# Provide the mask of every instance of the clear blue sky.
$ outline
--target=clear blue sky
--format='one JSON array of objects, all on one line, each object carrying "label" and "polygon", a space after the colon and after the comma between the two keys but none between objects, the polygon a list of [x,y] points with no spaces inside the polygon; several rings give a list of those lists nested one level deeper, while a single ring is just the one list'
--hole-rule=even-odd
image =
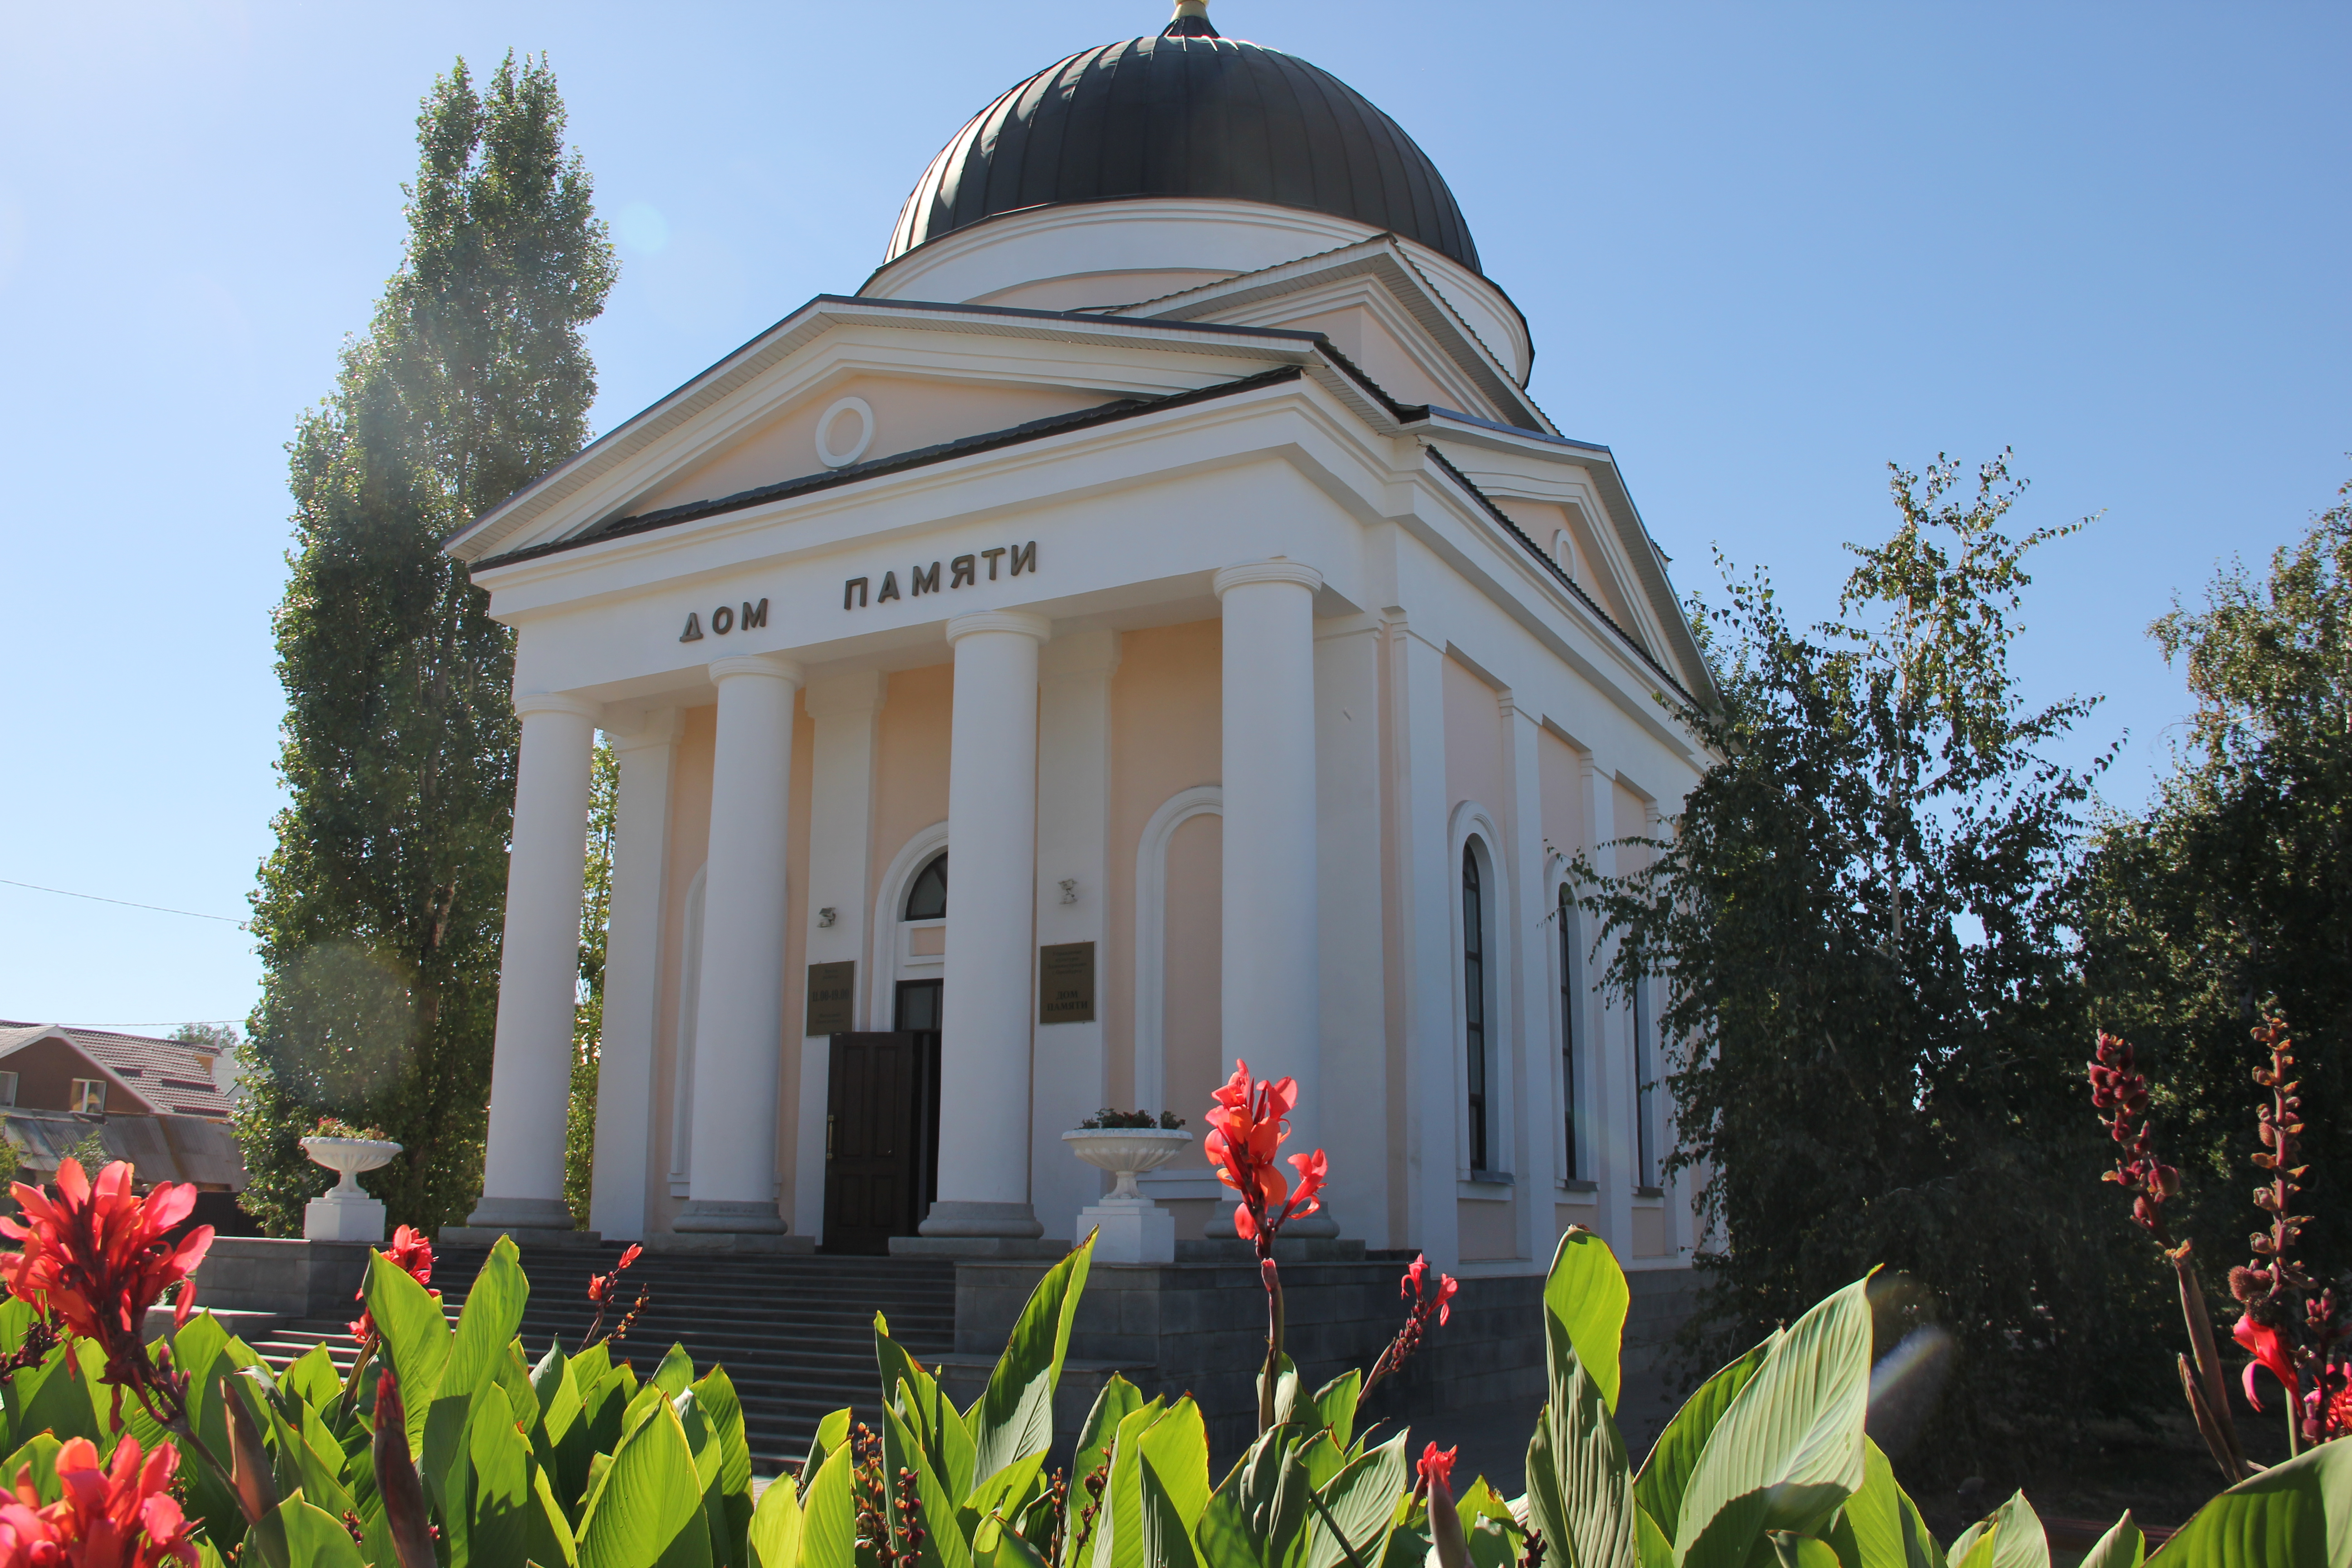
[{"label": "clear blue sky", "polygon": [[[2352,8],[2338,5],[1633,5],[1570,0],[1215,0],[1219,26],[1328,67],[1399,119],[1450,176],[1491,274],[1530,317],[1539,351],[1533,392],[1569,434],[1610,444],[1685,589],[1711,584],[1710,546],[1769,568],[1801,608],[1826,609],[1844,568],[1839,544],[1886,528],[1883,463],[2016,449],[2032,523],[2105,514],[2042,561],[2023,652],[2033,694],[2105,693],[2078,754],[2130,732],[2108,796],[2140,802],[2186,703],[2143,628],[2234,551],[2258,562],[2349,477],[2347,91]],[[592,330],[604,429],[817,292],[853,290],[878,260],[900,200],[940,143],[1002,88],[1073,50],[1160,26],[1162,0],[719,5],[0,4],[0,542],[5,542],[0,879],[236,919],[270,838],[278,697],[268,632],[288,535],[282,445],[396,262],[417,99],[458,53],[486,68],[509,47],[550,53],[625,265],[606,316]],[[124,1026],[241,1017],[255,1000],[258,965],[233,925],[0,887],[0,1016]]]}]

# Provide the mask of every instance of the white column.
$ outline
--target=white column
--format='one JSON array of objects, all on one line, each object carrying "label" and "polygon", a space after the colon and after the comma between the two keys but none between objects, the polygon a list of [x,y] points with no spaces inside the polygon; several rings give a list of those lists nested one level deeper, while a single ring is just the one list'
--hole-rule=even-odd
[{"label": "white column", "polygon": [[1093,1022],[1034,1023],[1031,1198],[1045,1236],[1072,1237],[1078,1212],[1102,1196],[1102,1173],[1075,1158],[1060,1135],[1106,1103],[1102,1016],[1109,1000],[1105,991],[1110,683],[1121,656],[1118,633],[1097,627],[1055,639],[1041,651],[1034,915],[1038,945],[1090,942],[1096,947],[1096,1018]]},{"label": "white column", "polygon": [[782,1027],[782,967],[786,923],[786,838],[794,707],[803,671],[791,660],[765,655],[724,658],[709,666],[719,691],[694,1079],[691,1194],[674,1225],[679,1231],[773,1235],[787,1229],[775,1203],[775,1131]]},{"label": "white column", "polygon": [[[1226,567],[1213,584],[1222,604],[1222,734],[1223,754],[1222,1042],[1225,1063],[1245,1058],[1255,1077],[1297,1079],[1299,1092],[1285,1156],[1323,1146],[1320,1060],[1314,602],[1323,578],[1313,567],[1279,558]],[[1339,1234],[1328,1202],[1319,1212],[1287,1226],[1287,1234],[1309,1237]]]},{"label": "white column", "polygon": [[[866,961],[870,907],[868,883],[877,720],[887,694],[887,677],[879,671],[863,669],[812,681],[803,700],[814,721],[810,837],[804,906],[807,963]],[[802,1037],[792,1199],[793,1222],[799,1235],[821,1239],[824,1206],[825,1121],[828,1110],[830,1051],[828,1037]],[[853,995],[862,1000],[869,992],[868,975],[857,973]]]},{"label": "white column", "polygon": [[652,1078],[661,962],[661,930],[667,854],[671,778],[681,715],[673,708],[625,716],[607,714],[606,731],[616,756],[618,776],[600,1048],[591,1226],[608,1237],[638,1238],[646,1234],[646,1202],[650,1183]]},{"label": "white column", "polygon": [[1033,905],[1035,871],[1039,648],[1052,632],[1044,616],[994,610],[954,618],[945,629],[954,652],[949,794],[950,863],[944,981],[938,1197],[919,1228],[923,1237],[1038,1237],[1042,1233],[1029,1194],[1032,999],[1034,966]]},{"label": "white column", "polygon": [[[1594,1024],[1590,1058],[1596,1073],[1585,1128],[1593,1147],[1592,1170],[1599,1189],[1596,1208],[1604,1239],[1621,1260],[1631,1258],[1632,1192],[1638,1180],[1632,1134],[1634,1112],[1633,1068],[1630,1016],[1612,990],[1596,986],[1591,991],[1589,1014]],[[1589,818],[1586,829],[1588,858],[1600,876],[1613,876],[1619,871],[1619,852],[1611,843],[1617,837],[1614,775],[1587,752],[1580,765]],[[1594,952],[1587,972],[1595,978],[1605,973],[1616,946],[1613,939]]]},{"label": "white column", "polygon": [[1383,946],[1384,889],[1380,680],[1381,627],[1373,616],[1359,616],[1320,623],[1316,642],[1317,765],[1322,1135],[1330,1157],[1332,1205],[1372,1247],[1393,1246],[1395,1215],[1391,1214],[1386,966]]},{"label": "white column", "polygon": [[593,742],[600,705],[561,693],[522,693],[513,699],[521,721],[498,1009],[483,1198],[467,1220],[470,1226],[571,1230],[576,1224],[563,1200],[564,1160]]},{"label": "white column", "polygon": [[1558,1233],[1554,1131],[1559,1102],[1550,1088],[1557,1080],[1550,949],[1558,944],[1558,926],[1547,918],[1538,721],[1508,690],[1499,694],[1509,786],[1507,836],[1515,907],[1508,917],[1512,973],[1516,982],[1513,1089],[1507,1103],[1517,1185],[1516,1254],[1539,1263],[1549,1258]]},{"label": "white column", "polygon": [[1404,1022],[1405,1245],[1422,1250],[1437,1267],[1452,1268],[1460,1258],[1458,1179],[1467,1157],[1458,1142],[1454,978],[1462,958],[1454,940],[1454,914],[1460,900],[1460,869],[1449,845],[1442,645],[1418,633],[1400,618],[1391,622],[1390,636],[1396,846]]}]

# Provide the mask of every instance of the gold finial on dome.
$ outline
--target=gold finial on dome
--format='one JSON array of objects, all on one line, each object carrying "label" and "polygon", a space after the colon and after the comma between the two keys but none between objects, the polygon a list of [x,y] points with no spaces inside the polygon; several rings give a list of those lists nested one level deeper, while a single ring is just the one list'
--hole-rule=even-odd
[{"label": "gold finial on dome", "polygon": [[1176,0],[1174,13],[1162,36],[1170,37],[1215,37],[1219,36],[1208,17],[1208,0]]}]

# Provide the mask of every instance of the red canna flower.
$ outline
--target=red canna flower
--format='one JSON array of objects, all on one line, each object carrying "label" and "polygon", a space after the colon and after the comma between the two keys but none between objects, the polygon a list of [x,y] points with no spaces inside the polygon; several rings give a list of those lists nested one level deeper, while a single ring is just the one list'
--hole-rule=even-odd
[{"label": "red canna flower", "polygon": [[2242,1315],[2233,1330],[2232,1338],[2256,1358],[2243,1369],[2243,1389],[2249,1405],[2258,1413],[2263,1409],[2256,1395],[2254,1373],[2257,1367],[2266,1367],[2299,1403],[2301,1386],[2283,1337],[2277,1329],[2256,1322],[2250,1314]]},{"label": "red canna flower", "polygon": [[1450,1302],[1458,1290],[1458,1282],[1450,1276],[1439,1275],[1439,1286],[1433,1300],[1427,1292],[1425,1281],[1429,1268],[1424,1255],[1418,1255],[1401,1281],[1401,1295],[1413,1305],[1413,1316],[1423,1319],[1433,1310],[1438,1324],[1444,1325],[1450,1318]]},{"label": "red canna flower", "polygon": [[1451,1494],[1450,1476],[1458,1455],[1458,1447],[1440,1451],[1433,1442],[1429,1442],[1416,1464],[1417,1489],[1425,1491],[1443,1490],[1450,1500]]},{"label": "red canna flower", "polygon": [[[602,1328],[606,1308],[618,1300],[620,1275],[639,1259],[644,1250],[641,1245],[633,1243],[625,1248],[611,1270],[591,1277],[586,1289],[586,1298],[599,1308],[582,1347],[593,1342],[598,1331]],[[646,1303],[649,1292],[641,1287],[634,1303],[609,1338],[615,1343],[624,1338]]]},{"label": "red canna flower", "polygon": [[625,1269],[631,1266],[642,1256],[643,1250],[642,1245],[633,1243],[626,1248],[616,1264],[616,1269]]},{"label": "red canna flower", "polygon": [[0,1568],[158,1568],[166,1563],[195,1568],[199,1561],[189,1521],[169,1489],[181,1456],[170,1442],[162,1443],[143,1458],[138,1439],[125,1433],[116,1447],[110,1469],[100,1469],[95,1447],[87,1438],[69,1438],[58,1450],[55,1468],[63,1491],[57,1502],[41,1506],[27,1466],[19,1470],[14,1495],[0,1494]]},{"label": "red canna flower", "polygon": [[1262,1256],[1284,1223],[1319,1209],[1319,1192],[1328,1173],[1325,1152],[1287,1156],[1299,1179],[1295,1192],[1275,1165],[1279,1144],[1289,1136],[1286,1120],[1298,1095],[1295,1079],[1255,1080],[1242,1060],[1230,1081],[1213,1091],[1216,1104],[1206,1115],[1212,1130],[1204,1142],[1204,1152],[1222,1183],[1240,1195],[1234,1220],[1238,1236],[1259,1243]]},{"label": "red canna flower", "polygon": [[175,1244],[168,1235],[193,1212],[196,1189],[185,1184],[161,1183],[143,1199],[132,1194],[132,1166],[125,1161],[110,1163],[92,1184],[77,1161],[68,1157],[58,1169],[54,1197],[21,1182],[11,1188],[25,1219],[0,1218],[0,1235],[24,1243],[20,1253],[0,1254],[0,1282],[69,1333],[96,1341],[107,1358],[105,1380],[120,1388],[139,1385],[149,1367],[142,1335],[144,1313],[176,1283],[175,1321],[184,1325],[194,1307],[195,1289],[191,1276],[213,1241],[213,1226],[196,1226]]},{"label": "red canna flower", "polygon": [[[430,1239],[421,1231],[404,1224],[396,1228],[391,1243],[383,1250],[383,1255],[423,1286],[429,1287],[435,1261]],[[372,1342],[376,1335],[371,1313],[363,1309],[359,1318],[346,1325],[352,1337],[363,1344]],[[365,1301],[365,1282],[353,1299]],[[441,1292],[429,1291],[437,1301]]]}]

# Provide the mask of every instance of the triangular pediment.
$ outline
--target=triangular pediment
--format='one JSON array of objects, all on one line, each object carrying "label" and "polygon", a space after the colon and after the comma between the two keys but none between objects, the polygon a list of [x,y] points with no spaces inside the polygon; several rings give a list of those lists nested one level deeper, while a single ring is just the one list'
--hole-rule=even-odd
[{"label": "triangular pediment", "polygon": [[447,542],[452,554],[471,562],[557,543],[625,517],[659,514],[797,480],[843,474],[954,443],[1196,392],[1314,359],[1320,348],[1313,331],[1219,324],[1142,321],[1041,311],[822,297],[489,511]]}]

